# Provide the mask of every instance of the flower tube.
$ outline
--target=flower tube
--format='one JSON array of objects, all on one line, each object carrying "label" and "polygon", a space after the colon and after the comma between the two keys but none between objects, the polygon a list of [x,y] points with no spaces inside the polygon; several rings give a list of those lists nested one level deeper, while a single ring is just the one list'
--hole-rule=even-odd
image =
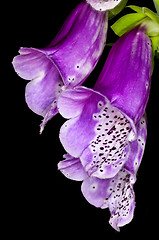
[{"label": "flower tube", "polygon": [[19,51],[20,55],[16,56],[13,60],[13,65],[15,70],[19,76],[27,80],[31,80],[26,87],[25,95],[26,101],[30,109],[37,114],[43,116],[44,118],[41,128],[41,133],[46,122],[54,116],[58,111],[56,102],[63,88],[72,88],[78,85],[81,85],[94,68],[98,61],[101,55],[105,45],[106,39],[108,20],[108,13],[97,11],[91,7],[87,2],[82,2],[75,8],[66,20],[60,31],[50,44],[43,49],[31,48],[21,48]]},{"label": "flower tube", "polygon": [[110,52],[104,67],[96,83],[94,90],[82,87],[78,87],[73,90],[67,90],[60,95],[58,102],[59,111],[63,117],[70,119],[65,122],[60,131],[60,139],[67,153],[76,158],[80,158],[82,165],[89,176],[96,177],[102,179],[112,178],[120,171],[127,161],[130,153],[130,143],[136,140],[137,136],[136,126],[144,114],[149,95],[150,87],[152,63],[152,50],[151,41],[147,36],[144,29],[139,26],[128,33],[123,35],[113,46]]},{"label": "flower tube", "polygon": [[58,101],[59,112],[69,120],[65,122],[60,131],[60,139],[67,153],[64,160],[58,163],[58,168],[67,178],[78,181],[83,181],[81,189],[84,196],[88,202],[96,207],[102,208],[109,208],[111,215],[109,222],[114,229],[119,231],[121,227],[127,224],[133,219],[135,206],[135,194],[133,188],[136,179],[136,175],[142,159],[145,147],[147,132],[146,116],[144,114],[149,95],[152,67],[152,51],[151,40],[147,37],[145,28],[139,26],[124,35],[113,45],[106,62],[93,90],[82,87],[78,87],[73,90],[68,90],[62,93]]}]

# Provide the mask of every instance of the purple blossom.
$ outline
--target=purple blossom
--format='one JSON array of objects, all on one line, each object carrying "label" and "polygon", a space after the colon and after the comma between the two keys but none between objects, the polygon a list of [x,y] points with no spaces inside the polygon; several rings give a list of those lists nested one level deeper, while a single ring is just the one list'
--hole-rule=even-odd
[{"label": "purple blossom", "polygon": [[115,43],[110,52],[104,67],[96,83],[94,90],[82,87],[78,87],[73,90],[68,90],[62,93],[59,98],[58,105],[59,111],[63,117],[70,119],[61,127],[60,134],[60,139],[66,151],[72,156],[80,159],[83,166],[88,175],[104,179],[114,177],[124,165],[129,155],[129,148],[130,142],[134,141],[137,137],[136,130],[136,125],[144,114],[150,90],[151,70],[152,59],[151,55],[152,49],[150,40],[145,34],[144,30],[138,27],[123,36]]},{"label": "purple blossom", "polygon": [[108,20],[108,13],[94,10],[88,3],[82,2],[75,8],[66,20],[60,31],[50,44],[43,49],[31,48],[21,48],[19,51],[20,55],[16,56],[13,60],[13,65],[15,70],[19,76],[27,80],[32,80],[27,85],[25,95],[27,104],[32,111],[44,117],[41,127],[41,133],[46,122],[54,116],[58,111],[56,102],[58,97],[63,89],[68,88],[73,88],[74,86],[81,85],[94,68],[98,61],[103,51],[106,39]]},{"label": "purple blossom", "polygon": [[84,196],[88,202],[96,207],[104,209],[105,208],[109,208],[111,215],[109,223],[110,223],[112,227],[118,231],[120,230],[119,227],[123,226],[129,223],[132,219],[134,214],[135,204],[135,196],[133,186],[136,181],[136,174],[140,165],[144,151],[146,141],[147,129],[146,118],[147,117],[143,116],[136,126],[137,136],[136,140],[129,144],[129,155],[127,161],[120,171],[113,177],[108,179],[101,179],[94,177],[88,175],[83,167],[79,158],[74,158],[68,154],[64,155],[65,159],[58,164],[58,168],[67,178],[78,181],[83,181],[81,188],[82,192]]},{"label": "purple blossom", "polygon": [[60,139],[67,153],[64,161],[60,162],[58,166],[62,173],[67,177],[74,180],[83,180],[82,187],[82,192],[86,199],[94,206],[104,208],[108,207],[111,213],[110,223],[117,231],[122,226],[128,223],[132,220],[135,206],[135,195],[133,190],[133,186],[136,180],[136,174],[140,164],[144,151],[145,146],[147,129],[146,120],[144,114],[150,91],[150,86],[152,66],[152,50],[151,41],[145,33],[145,29],[139,26],[124,35],[113,45],[106,62],[93,90],[83,87],[77,87],[73,90],[67,90],[62,93],[58,100],[58,108],[63,117],[70,119],[65,122],[60,131]]}]

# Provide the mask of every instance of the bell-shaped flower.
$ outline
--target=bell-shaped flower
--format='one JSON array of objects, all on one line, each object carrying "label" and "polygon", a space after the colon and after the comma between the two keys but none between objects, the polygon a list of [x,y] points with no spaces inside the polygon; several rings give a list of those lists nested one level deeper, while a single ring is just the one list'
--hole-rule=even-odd
[{"label": "bell-shaped flower", "polygon": [[123,35],[113,46],[109,54],[106,62],[93,90],[82,87],[77,87],[73,90],[66,90],[59,96],[58,105],[59,111],[63,117],[70,119],[65,122],[60,131],[60,139],[67,153],[75,158],[80,158],[82,165],[89,176],[96,177],[101,179],[112,178],[121,170],[127,161],[130,153],[130,143],[137,138],[137,134],[136,125],[144,114],[149,95],[151,75],[152,55],[152,50],[151,41],[145,33],[145,29],[139,26],[128,33]]},{"label": "bell-shaped flower", "polygon": [[136,131],[137,137],[135,141],[129,143],[129,155],[125,164],[115,176],[111,178],[107,179],[100,179],[96,177],[88,176],[88,175],[83,167],[79,158],[75,158],[67,154],[63,156],[66,158],[58,164],[58,168],[67,178],[78,181],[83,181],[81,189],[84,196],[88,202],[96,207],[104,209],[105,208],[109,208],[111,215],[109,222],[114,229],[118,231],[120,230],[119,228],[129,223],[133,219],[135,206],[135,194],[133,188],[133,186],[136,181],[136,174],[140,165],[143,155],[146,141],[147,131],[146,117],[144,115],[136,125]]},{"label": "bell-shaped flower", "polygon": [[75,8],[66,20],[60,31],[50,44],[43,49],[31,48],[21,48],[19,51],[20,55],[16,56],[13,60],[13,65],[15,70],[19,76],[27,80],[31,80],[27,85],[25,95],[27,104],[32,111],[44,117],[41,127],[41,131],[43,130],[45,123],[55,115],[58,111],[56,101],[64,86],[67,88],[73,88],[74,86],[81,85],[94,68],[98,61],[101,55],[105,45],[106,39],[108,20],[108,13],[98,11],[92,8],[88,2],[82,2]]}]

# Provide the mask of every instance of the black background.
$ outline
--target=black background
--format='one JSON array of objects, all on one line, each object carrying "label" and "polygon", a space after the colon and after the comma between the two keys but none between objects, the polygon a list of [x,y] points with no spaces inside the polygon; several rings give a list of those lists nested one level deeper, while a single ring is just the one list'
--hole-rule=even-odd
[{"label": "black background", "polygon": [[[136,195],[136,206],[134,219],[131,223],[122,228],[120,233],[116,232],[108,223],[110,215],[108,209],[102,210],[91,206],[83,197],[80,190],[81,182],[76,182],[66,179],[57,169],[57,163],[62,160],[64,152],[58,137],[60,128],[64,121],[60,115],[56,115],[47,125],[42,135],[39,135],[39,128],[42,118],[31,111],[26,105],[24,95],[27,82],[16,75],[11,63],[14,56],[18,54],[19,47],[37,47],[41,48],[47,45],[56,35],[69,13],[80,1],[71,0],[65,1],[29,1],[9,3],[5,7],[5,16],[2,22],[4,29],[2,50],[5,50],[4,60],[6,69],[0,69],[5,75],[1,81],[6,85],[4,88],[5,100],[4,98],[1,105],[6,107],[1,116],[3,123],[1,127],[5,134],[3,141],[6,154],[1,156],[2,162],[2,197],[3,201],[2,208],[4,212],[3,220],[6,238],[10,235],[18,239],[31,238],[35,238],[50,239],[60,237],[74,238],[79,237],[95,237],[107,239],[109,236],[113,239],[120,238],[136,237],[146,233],[157,233],[157,229],[158,205],[158,121],[157,111],[158,107],[158,95],[159,61],[157,61],[152,79],[152,84],[150,96],[147,108],[148,124],[148,135],[146,147],[142,163],[139,170],[136,183],[134,187]],[[108,55],[109,49],[107,46],[97,66],[84,85],[92,88]],[[136,5],[149,7],[154,10],[153,1],[145,1],[129,0],[128,3]],[[115,41],[117,38],[109,28],[107,42]],[[113,24],[122,14],[132,12],[128,9],[126,9],[114,19],[109,22],[109,25]],[[3,94],[3,90],[1,90],[1,97]]]}]

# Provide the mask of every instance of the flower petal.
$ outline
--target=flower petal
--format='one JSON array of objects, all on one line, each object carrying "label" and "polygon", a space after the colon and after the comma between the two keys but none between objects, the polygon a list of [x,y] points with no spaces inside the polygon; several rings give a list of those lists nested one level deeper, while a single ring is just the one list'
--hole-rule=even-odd
[{"label": "flower petal", "polygon": [[146,142],[147,132],[147,128],[146,115],[144,115],[139,122],[136,127],[137,131],[137,139],[134,141],[130,143],[130,153],[127,161],[124,166],[124,170],[125,169],[132,175],[131,177],[131,181],[133,184],[136,180],[136,174],[140,165],[144,152]]},{"label": "flower petal", "polygon": [[100,179],[95,177],[87,177],[83,182],[81,188],[82,193],[88,202],[96,207],[105,208],[109,207],[108,206],[108,199],[110,195],[110,193],[109,188],[111,184],[111,180]]},{"label": "flower petal", "polygon": [[118,1],[110,0],[106,0],[108,1],[102,0],[86,0],[93,8],[99,11],[104,11],[115,8],[122,0],[116,0]]},{"label": "flower petal", "polygon": [[43,75],[45,70],[46,71],[47,71],[48,65],[48,59],[46,59],[46,56],[41,52],[35,49],[31,48],[20,48],[19,53],[21,54],[15,57],[14,58],[12,63],[15,70],[20,77],[27,80],[31,80],[39,77]]},{"label": "flower petal", "polygon": [[13,65],[17,73],[23,78],[29,80],[33,80],[27,84],[25,93],[26,101],[30,109],[36,113],[40,115],[45,116],[50,109],[50,107],[56,108],[53,115],[57,113],[57,109],[55,105],[55,101],[58,95],[60,94],[63,83],[60,75],[56,67],[52,61],[42,52],[37,49],[27,48],[21,48],[19,52],[20,54],[13,59]]},{"label": "flower petal", "polygon": [[[101,101],[99,100],[105,101],[105,97],[95,93],[93,90],[88,89],[80,87],[75,90],[77,92],[77,96],[79,95],[79,89],[81,88],[81,91],[85,91],[82,95],[85,97],[83,98],[79,97],[79,106],[78,107],[78,102],[74,105],[78,108],[77,109],[76,113],[82,111],[80,115],[65,122],[61,128],[60,133],[60,140],[65,149],[68,153],[76,158],[80,157],[80,156],[83,151],[90,143],[90,142],[95,136],[94,128],[96,124],[96,122],[93,118],[93,114],[98,112],[100,111],[99,107],[97,103]],[[61,107],[63,113],[63,107],[59,105],[59,111],[61,114]],[[68,107],[73,107],[71,106],[69,104],[67,108],[65,104],[66,109],[68,109]],[[72,110],[69,114],[70,115],[72,114]],[[62,96],[66,95],[65,94],[64,92]],[[65,103],[70,103],[70,101],[69,101]],[[74,101],[78,101],[77,97],[76,100]],[[60,98],[59,96],[59,100],[60,102]],[[89,96],[89,98],[86,97]]]},{"label": "flower petal", "polygon": [[76,87],[75,89],[71,89],[63,91],[60,96],[57,103],[57,106],[61,115],[65,118],[72,118],[77,116],[82,113],[84,106],[89,97],[92,95],[92,91],[88,91],[87,88],[81,87]]},{"label": "flower petal", "polygon": [[79,158],[75,158],[69,155],[70,154],[66,154],[65,153],[64,158],[66,158],[66,159],[58,163],[58,169],[68,178],[72,180],[80,181],[84,180],[87,176],[86,172],[85,172],[83,167],[81,163]]},{"label": "flower petal", "polygon": [[43,121],[42,119],[42,123],[40,125],[40,133],[41,135],[47,122],[58,113],[57,102],[56,98],[50,105],[50,106],[47,107],[45,115]]},{"label": "flower petal", "polygon": [[121,170],[116,176],[114,180],[115,180],[116,183],[114,187],[112,188],[111,189],[112,193],[109,198],[109,209],[111,213],[111,217],[109,222],[114,229],[118,231],[120,230],[119,227],[123,226],[129,223],[133,218],[135,206],[135,196],[132,185],[130,179],[130,174],[128,174],[125,170]]},{"label": "flower petal", "polygon": [[118,231],[119,231],[119,227],[124,226],[124,225],[129,223],[132,219],[134,214],[135,202],[135,197],[133,189],[133,185],[131,184],[130,177],[131,175],[126,171],[122,169],[117,175],[110,179],[101,179],[94,177],[89,177],[87,178],[83,181],[81,189],[84,196],[88,202],[96,207],[105,208],[109,207],[110,213],[111,213],[111,217],[109,222],[114,229]]},{"label": "flower petal", "polygon": [[151,40],[147,37],[145,33],[145,29],[139,26],[137,27],[121,37],[119,39],[113,46],[108,56],[107,60],[101,73],[96,83],[95,90],[99,91],[109,99],[111,103],[122,111],[128,116],[136,123],[140,120],[144,113],[145,109],[147,103],[150,90],[150,86],[152,63],[152,51]]},{"label": "flower petal", "polygon": [[[89,174],[87,175],[97,177],[101,179],[111,178],[115,176],[124,165],[128,158],[129,152],[129,145],[125,145],[127,146],[123,146],[123,148],[114,150],[114,154],[112,149],[117,147],[112,147],[109,152],[108,154],[102,153],[100,152],[102,151],[98,151],[97,154],[91,155],[90,150],[89,148],[86,148],[80,157],[83,167],[84,165],[85,171]],[[112,156],[109,157],[110,154],[111,156],[111,151],[113,156],[111,157]]]}]

